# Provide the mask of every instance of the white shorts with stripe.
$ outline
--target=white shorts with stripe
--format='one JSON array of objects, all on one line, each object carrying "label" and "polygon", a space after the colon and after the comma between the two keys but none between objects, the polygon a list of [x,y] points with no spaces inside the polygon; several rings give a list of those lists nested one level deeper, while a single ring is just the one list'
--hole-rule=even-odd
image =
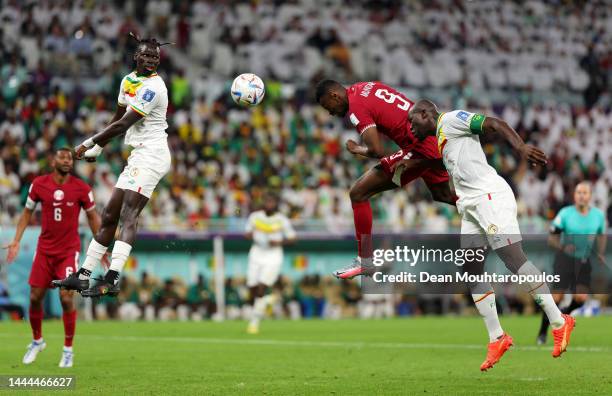
[{"label": "white shorts with stripe", "polygon": [[489,245],[493,250],[521,241],[522,239],[517,219],[517,204],[513,193],[509,187],[507,191],[487,194],[458,203],[458,209],[462,216],[461,229],[461,248],[474,248]]},{"label": "white shorts with stripe", "polygon": [[168,172],[171,166],[171,156],[167,144],[152,147],[144,146],[140,146],[133,149],[128,159],[126,166],[120,175],[116,184],[117,188],[134,191],[150,198],[155,188],[159,182]]}]

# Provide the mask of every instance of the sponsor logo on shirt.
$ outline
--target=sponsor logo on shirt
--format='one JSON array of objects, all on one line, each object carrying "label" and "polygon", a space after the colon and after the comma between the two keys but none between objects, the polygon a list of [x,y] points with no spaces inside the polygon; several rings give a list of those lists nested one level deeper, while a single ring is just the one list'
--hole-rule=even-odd
[{"label": "sponsor logo on shirt", "polygon": [[67,202],[67,206],[70,207],[72,207],[74,204],[74,202]]},{"label": "sponsor logo on shirt", "polygon": [[55,207],[56,206],[62,205],[62,203],[60,202],[53,202],[53,206]]}]

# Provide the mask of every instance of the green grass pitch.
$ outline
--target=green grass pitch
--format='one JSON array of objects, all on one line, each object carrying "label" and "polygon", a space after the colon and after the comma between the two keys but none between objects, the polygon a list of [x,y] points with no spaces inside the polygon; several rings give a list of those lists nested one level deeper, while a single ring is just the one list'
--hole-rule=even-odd
[{"label": "green grass pitch", "polygon": [[193,322],[137,323],[112,322],[78,323],[75,341],[75,366],[71,369],[58,369],[62,343],[63,330],[61,321],[45,321],[42,329],[48,346],[31,366],[23,366],[21,360],[30,339],[29,325],[25,323],[0,323],[0,375],[49,375],[72,374],[76,375],[76,389],[69,394],[120,394],[293,395],[297,394],[328,395],[463,394],[467,395],[516,394],[558,395],[569,394],[612,394],[612,317],[578,318],[569,351],[558,360],[550,356],[552,345],[536,348],[534,341],[539,321],[536,317],[502,317],[503,328],[514,337],[515,345],[495,368],[483,374],[478,369],[485,355],[487,338],[483,323],[478,317],[459,318],[445,317],[383,320],[343,320],[263,321],[259,336],[246,335],[244,322]]}]

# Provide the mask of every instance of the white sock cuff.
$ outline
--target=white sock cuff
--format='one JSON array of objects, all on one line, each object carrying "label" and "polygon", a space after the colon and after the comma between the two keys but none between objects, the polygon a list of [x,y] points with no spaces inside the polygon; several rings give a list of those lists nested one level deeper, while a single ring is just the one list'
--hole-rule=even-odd
[{"label": "white sock cuff", "polygon": [[119,255],[129,257],[132,247],[131,245],[125,242],[117,240],[114,245],[112,253],[113,258]]},{"label": "white sock cuff", "polygon": [[92,257],[96,259],[96,260],[100,260],[102,257],[106,252],[108,248],[108,247],[102,245],[95,240],[95,238],[92,238],[87,251],[87,255]]},{"label": "white sock cuff", "polygon": [[475,304],[477,304],[483,302],[483,301],[492,299],[495,300],[495,293],[492,291],[482,294],[472,294],[472,297]]}]

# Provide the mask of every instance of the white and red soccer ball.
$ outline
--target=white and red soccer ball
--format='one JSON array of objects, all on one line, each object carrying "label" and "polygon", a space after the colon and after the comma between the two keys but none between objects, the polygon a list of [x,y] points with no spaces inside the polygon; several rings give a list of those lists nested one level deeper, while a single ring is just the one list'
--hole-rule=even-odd
[{"label": "white and red soccer ball", "polygon": [[261,103],[265,94],[265,87],[261,78],[254,74],[250,73],[245,73],[236,77],[233,82],[231,88],[231,96],[235,103],[242,105],[254,106]]}]

